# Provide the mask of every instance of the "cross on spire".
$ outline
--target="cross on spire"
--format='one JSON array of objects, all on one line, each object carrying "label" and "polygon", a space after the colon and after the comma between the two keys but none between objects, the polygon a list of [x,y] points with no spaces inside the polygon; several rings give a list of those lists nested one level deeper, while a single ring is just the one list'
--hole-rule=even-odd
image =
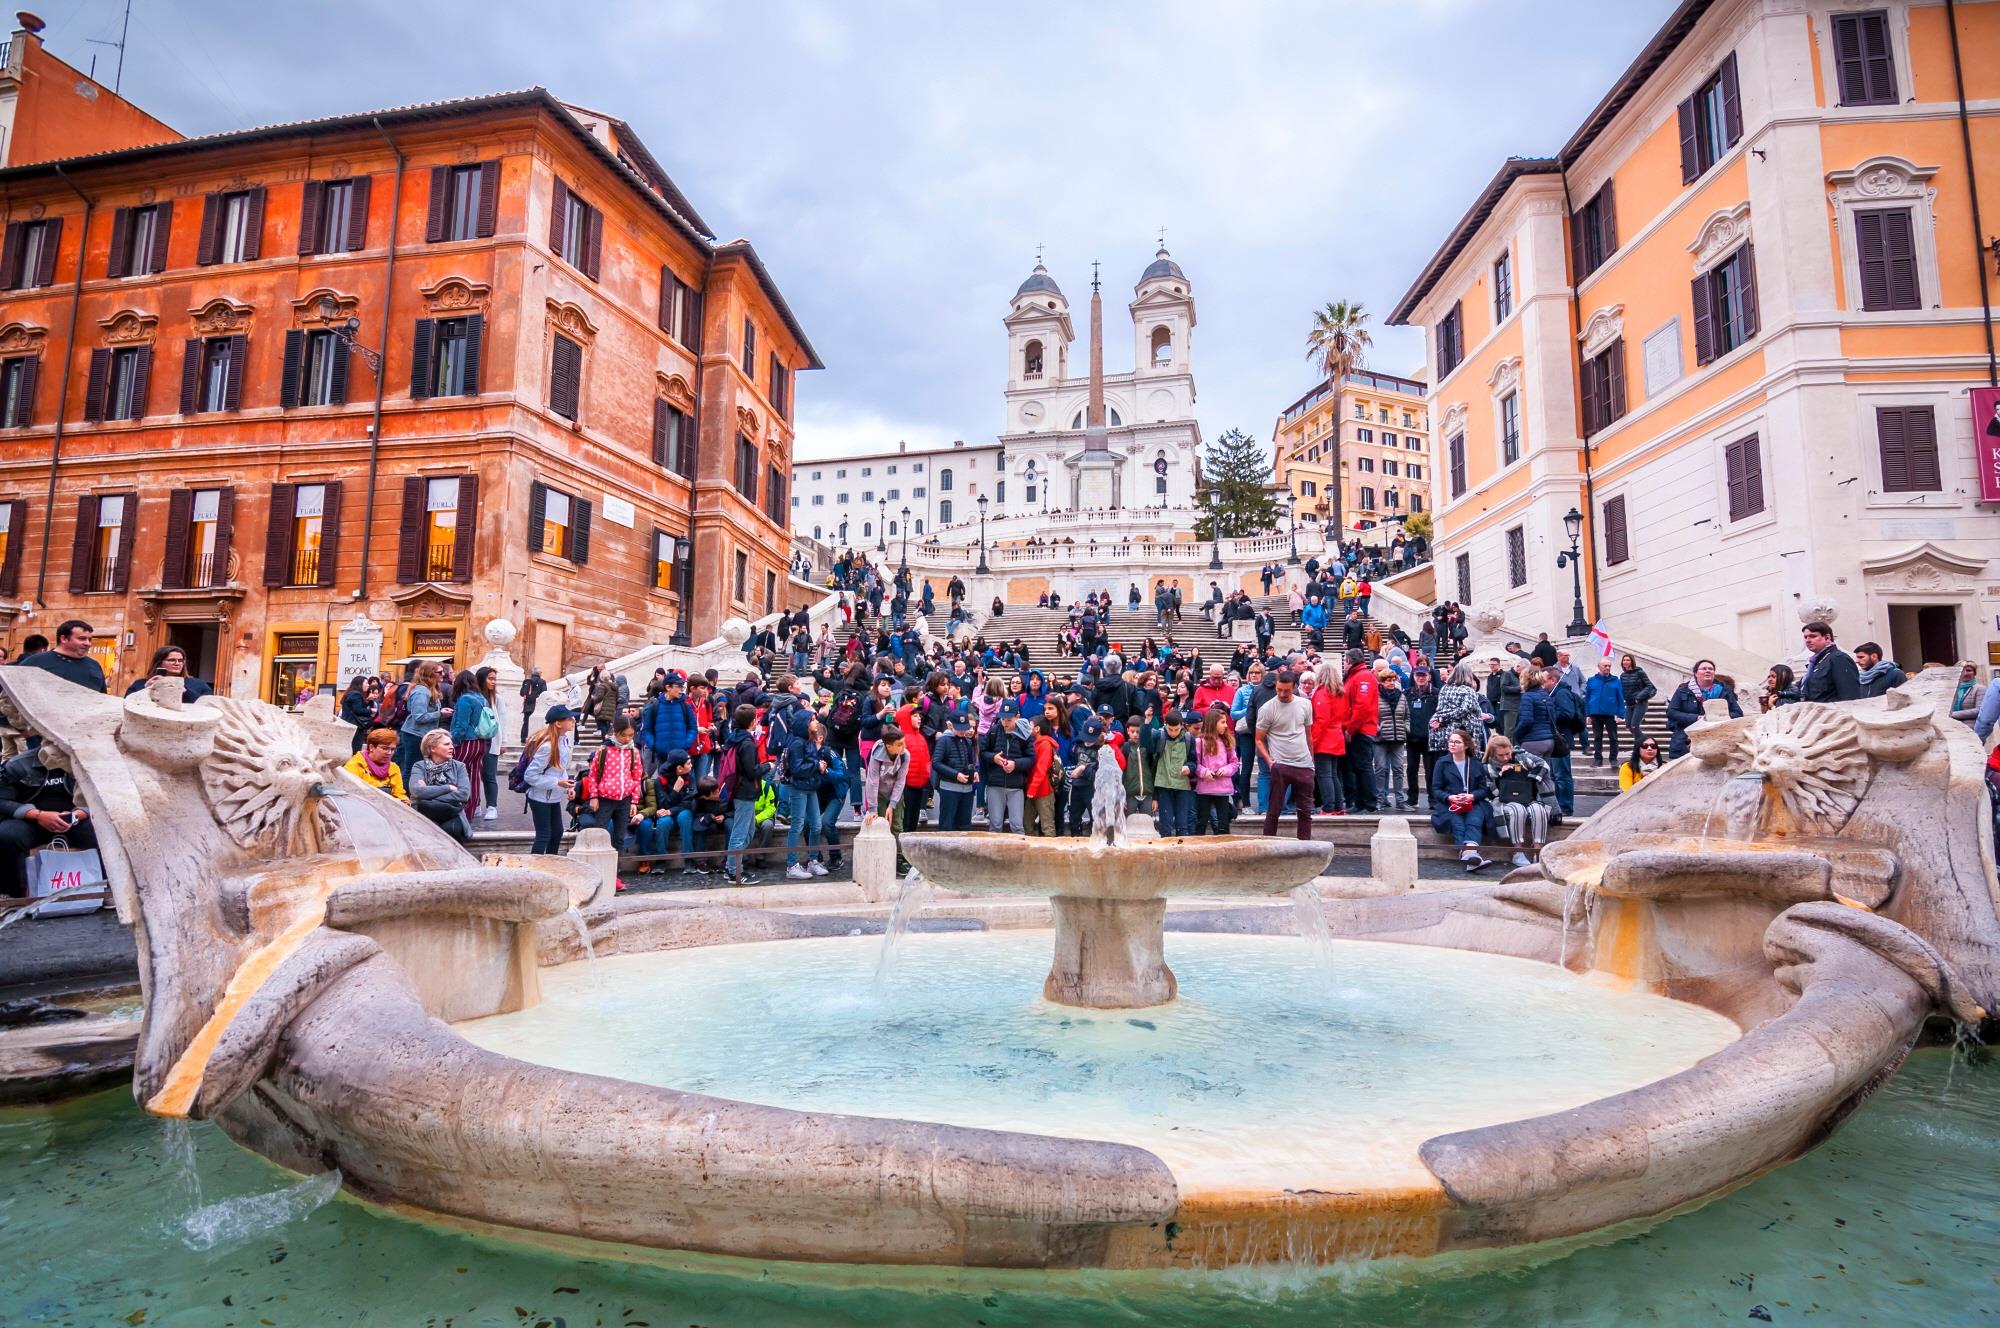
[{"label": "cross on spire", "polygon": [[1167,229],[1164,225],[1158,228],[1159,244],[1160,249],[1165,250],[1165,237]]},{"label": "cross on spire", "polygon": [[1098,292],[1100,283],[1099,278],[1099,269],[1100,265],[1097,260],[1093,260],[1093,273],[1092,286],[1093,292]]},{"label": "cross on spire", "polygon": [[1037,266],[1043,266],[1043,256],[1045,247],[1042,243],[1038,243],[1036,247],[1037,259]]}]

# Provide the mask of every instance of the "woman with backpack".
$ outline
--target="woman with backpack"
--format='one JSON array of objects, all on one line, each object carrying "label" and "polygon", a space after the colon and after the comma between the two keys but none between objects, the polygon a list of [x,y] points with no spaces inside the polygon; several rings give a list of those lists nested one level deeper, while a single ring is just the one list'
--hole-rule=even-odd
[{"label": "woman with backpack", "polygon": [[[498,710],[489,702],[483,682],[489,687],[493,669],[487,668],[478,671],[466,670],[459,673],[455,682],[449,730],[453,745],[453,757],[462,764],[472,781],[470,799],[464,810],[467,819],[480,816],[482,780],[487,754],[498,731]],[[484,804],[491,810],[491,797]]]},{"label": "woman with backpack", "polygon": [[565,705],[557,704],[548,709],[545,726],[531,735],[509,784],[525,794],[534,825],[533,854],[553,854],[559,851],[563,830],[564,808],[575,782],[568,776],[577,714]]}]

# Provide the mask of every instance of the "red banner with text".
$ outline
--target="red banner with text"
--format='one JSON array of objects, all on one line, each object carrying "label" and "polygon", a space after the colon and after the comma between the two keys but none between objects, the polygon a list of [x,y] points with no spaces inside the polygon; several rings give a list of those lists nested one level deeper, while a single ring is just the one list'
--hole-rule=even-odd
[{"label": "red banner with text", "polygon": [[1970,393],[1975,451],[1979,464],[1980,498],[1982,502],[2000,502],[2000,388],[1972,388]]}]

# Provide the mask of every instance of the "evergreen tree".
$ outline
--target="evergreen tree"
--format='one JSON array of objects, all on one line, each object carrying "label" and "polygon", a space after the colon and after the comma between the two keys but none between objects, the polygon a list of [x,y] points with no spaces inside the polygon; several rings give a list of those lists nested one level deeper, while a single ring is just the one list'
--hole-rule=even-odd
[{"label": "evergreen tree", "polygon": [[1270,457],[1253,436],[1232,428],[1209,443],[1203,466],[1205,512],[1195,525],[1198,538],[1210,538],[1209,503],[1219,517],[1221,538],[1240,538],[1270,533],[1278,527],[1279,504],[1269,488],[1272,481]]}]

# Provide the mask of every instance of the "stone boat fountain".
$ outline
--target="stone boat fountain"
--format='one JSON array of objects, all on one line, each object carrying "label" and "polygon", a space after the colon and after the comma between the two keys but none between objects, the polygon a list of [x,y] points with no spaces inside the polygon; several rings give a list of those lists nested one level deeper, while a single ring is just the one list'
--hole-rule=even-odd
[{"label": "stone boat fountain", "polygon": [[[1000,842],[984,836],[906,836],[910,856],[947,887],[1052,895],[1056,934],[926,936],[921,985],[873,1024],[866,993],[822,988],[874,952],[855,918],[660,896],[600,902],[599,880],[556,858],[478,863],[419,817],[340,774],[348,730],[246,701],[184,702],[167,679],[127,699],[100,697],[36,670],[0,669],[0,706],[72,770],[96,822],[120,918],[136,932],[147,1008],[133,1073],[135,1096],[157,1113],[212,1119],[242,1145],[301,1173],[339,1170],[350,1193],[374,1203],[525,1236],[586,1239],[611,1258],[657,1249],[815,1262],[1134,1269],[1339,1260],[1534,1246],[1667,1217],[1811,1149],[1891,1075],[1927,1027],[1981,1021],[2000,987],[2000,933],[1979,746],[1924,678],[1884,699],[1697,726],[1693,753],[1592,818],[1533,871],[1474,888],[1325,903],[1338,964],[1397,979],[1312,993],[1272,946],[1294,946],[1292,911],[1229,898],[1279,893],[1322,869],[1327,848],[1276,841]],[[748,1100],[675,1082],[730,1083],[731,1063],[804,1058],[812,1081],[838,1078],[837,1045],[863,1055],[897,1028],[896,1055],[848,1067],[867,1110],[826,1104],[793,1085]],[[588,1029],[560,1022],[575,994],[581,916],[607,993],[588,1008],[621,1058],[589,1074],[566,1058]],[[716,1032],[643,1064],[626,1018]],[[969,1064],[971,1089],[943,1104],[902,1046]],[[1031,1076],[1043,1114],[1011,1117],[987,1103]],[[1457,1075],[1483,1055],[1493,1092],[1423,1077],[1429,1066]],[[1325,1103],[1361,1101],[1374,1145],[1350,1150],[1356,1132]],[[814,1040],[815,1021],[859,1018],[862,1036]],[[1124,1099],[1148,1084],[1165,1094],[1142,1120]],[[1038,1001],[1027,969],[1056,954]]]}]

